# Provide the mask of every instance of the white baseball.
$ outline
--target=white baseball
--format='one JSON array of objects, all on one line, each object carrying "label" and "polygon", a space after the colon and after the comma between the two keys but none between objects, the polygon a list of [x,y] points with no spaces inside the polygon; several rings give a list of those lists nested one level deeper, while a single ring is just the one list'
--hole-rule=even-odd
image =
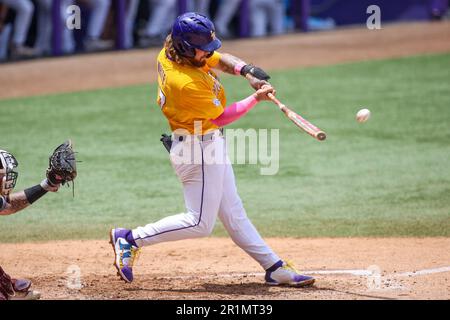
[{"label": "white baseball", "polygon": [[362,109],[358,111],[356,115],[356,120],[361,123],[367,121],[370,117],[371,113],[370,110],[366,109]]}]

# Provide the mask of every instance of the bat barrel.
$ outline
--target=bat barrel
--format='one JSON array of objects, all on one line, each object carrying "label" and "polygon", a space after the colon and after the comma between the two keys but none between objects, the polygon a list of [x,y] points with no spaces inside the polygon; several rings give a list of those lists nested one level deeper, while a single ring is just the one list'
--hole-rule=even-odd
[{"label": "bat barrel", "polygon": [[268,92],[268,96],[291,121],[298,127],[316,139],[322,141],[326,139],[326,133],[321,130],[299,115],[287,107],[272,94]]}]

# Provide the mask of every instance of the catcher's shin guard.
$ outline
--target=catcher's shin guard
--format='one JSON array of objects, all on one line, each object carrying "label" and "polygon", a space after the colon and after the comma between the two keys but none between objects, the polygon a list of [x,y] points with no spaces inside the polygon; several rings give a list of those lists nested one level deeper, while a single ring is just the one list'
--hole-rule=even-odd
[{"label": "catcher's shin guard", "polygon": [[0,294],[6,298],[4,299],[8,299],[9,296],[13,296],[15,294],[12,280],[10,276],[3,270],[1,266],[0,267]]}]

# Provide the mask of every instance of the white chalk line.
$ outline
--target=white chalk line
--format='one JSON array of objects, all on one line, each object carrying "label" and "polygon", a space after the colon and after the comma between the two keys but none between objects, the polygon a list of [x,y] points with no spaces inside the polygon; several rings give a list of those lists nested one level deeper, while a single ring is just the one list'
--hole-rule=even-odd
[{"label": "white chalk line", "polygon": [[436,268],[431,269],[427,269],[411,272],[406,272],[398,274],[395,276],[405,277],[416,276],[432,274],[437,273],[450,272],[450,266],[446,267]]},{"label": "white chalk line", "polygon": [[360,269],[357,269],[353,270],[319,270],[305,271],[302,273],[307,274],[321,274],[325,275],[342,274],[346,274],[358,276],[368,276],[372,275],[372,271],[364,269],[358,270]]},{"label": "white chalk line", "polygon": [[[266,273],[225,273],[208,275],[198,276],[189,275],[183,276],[175,276],[171,277],[169,276],[157,277],[157,279],[176,280],[201,279],[229,278],[238,277],[263,277]],[[368,277],[374,275],[374,272],[366,269],[351,269],[347,270],[315,270],[305,271],[301,273],[308,275],[345,275],[364,276]],[[439,273],[450,272],[450,266],[445,267],[426,269],[416,271],[399,273],[400,274],[391,274],[385,276],[398,277],[412,277],[432,274]]]}]

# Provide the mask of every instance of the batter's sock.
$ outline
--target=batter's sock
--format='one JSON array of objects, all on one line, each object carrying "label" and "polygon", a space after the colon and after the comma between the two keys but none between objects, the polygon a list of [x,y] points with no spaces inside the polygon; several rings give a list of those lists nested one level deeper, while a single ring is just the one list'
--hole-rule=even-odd
[{"label": "batter's sock", "polygon": [[283,266],[283,262],[284,261],[280,260],[277,262],[272,266],[266,270],[268,272],[272,272]]},{"label": "batter's sock", "polygon": [[130,231],[129,229],[126,233],[125,237],[126,241],[136,247],[138,247],[138,246],[135,241],[133,237],[131,229]]}]

